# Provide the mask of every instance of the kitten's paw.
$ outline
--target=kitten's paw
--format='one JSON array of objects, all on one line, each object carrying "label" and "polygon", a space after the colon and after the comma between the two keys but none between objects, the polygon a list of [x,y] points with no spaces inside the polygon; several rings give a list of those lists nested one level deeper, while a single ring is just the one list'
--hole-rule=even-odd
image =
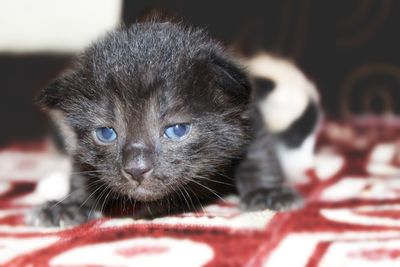
[{"label": "kitten's paw", "polygon": [[299,193],[295,190],[289,187],[281,187],[277,188],[264,188],[256,190],[246,195],[242,200],[243,205],[246,210],[260,210],[269,209],[277,211],[281,211],[292,210],[300,208],[303,206],[303,199]]},{"label": "kitten's paw", "polygon": [[56,201],[50,201],[40,206],[36,207],[29,211],[25,218],[25,222],[30,225],[34,226],[49,227],[63,227],[61,228],[69,227],[81,224],[93,219],[100,218],[102,213],[94,211],[91,212],[87,207],[81,207],[81,204],[77,203],[59,203]]}]

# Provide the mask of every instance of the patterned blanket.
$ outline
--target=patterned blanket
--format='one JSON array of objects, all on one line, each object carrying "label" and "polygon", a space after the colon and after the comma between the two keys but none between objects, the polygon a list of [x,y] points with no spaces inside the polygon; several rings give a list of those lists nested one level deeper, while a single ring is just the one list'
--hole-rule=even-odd
[{"label": "patterned blanket", "polygon": [[[54,155],[43,145],[13,145],[0,150],[0,265],[5,267],[34,266],[74,267],[79,266],[244,266],[292,267],[303,266],[400,266],[400,121],[390,118],[380,119],[368,118],[356,120],[350,124],[326,122],[319,137],[315,167],[308,171],[309,182],[298,186],[308,200],[305,207],[297,211],[276,214],[270,211],[242,213],[237,206],[238,199],[233,196],[209,206],[198,212],[148,220],[117,219],[103,218],[71,229],[45,228],[36,228],[24,225],[24,215],[30,207],[65,192],[66,186],[64,177],[68,167],[65,160]],[[60,178],[50,187],[41,187],[37,180],[52,176]]]}]

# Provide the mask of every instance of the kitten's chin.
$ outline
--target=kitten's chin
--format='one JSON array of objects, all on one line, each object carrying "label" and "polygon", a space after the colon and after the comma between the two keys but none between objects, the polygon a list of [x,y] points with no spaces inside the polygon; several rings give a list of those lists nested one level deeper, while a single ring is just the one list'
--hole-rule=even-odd
[{"label": "kitten's chin", "polygon": [[149,190],[142,186],[139,186],[134,189],[133,189],[128,193],[129,197],[131,197],[136,200],[139,201],[147,202],[160,200],[161,199],[165,197],[165,194],[161,194],[158,192],[154,192],[154,190]]},{"label": "kitten's chin", "polygon": [[145,202],[156,201],[164,198],[170,193],[166,186],[160,181],[155,179],[149,178],[144,180],[140,182],[133,180],[129,180],[125,181],[123,185],[118,185],[116,189],[122,194],[130,198],[140,201]]}]

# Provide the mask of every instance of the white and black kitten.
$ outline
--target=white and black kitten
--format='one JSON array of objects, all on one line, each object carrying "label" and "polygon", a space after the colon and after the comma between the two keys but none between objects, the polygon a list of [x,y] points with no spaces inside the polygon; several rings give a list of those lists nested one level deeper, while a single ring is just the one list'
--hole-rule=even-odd
[{"label": "white and black kitten", "polygon": [[300,69],[296,64],[287,59],[263,52],[244,59],[243,63],[246,67],[253,84],[253,98],[252,102],[256,105],[261,114],[266,127],[270,133],[278,137],[278,142],[276,146],[278,157],[284,173],[287,180],[293,183],[301,183],[308,182],[308,177],[305,172],[314,166],[315,146],[318,130],[323,116],[318,91],[315,85]]},{"label": "white and black kitten", "polygon": [[297,203],[299,196],[294,190],[283,186],[283,177],[275,152],[275,137],[267,132],[259,113],[251,104],[251,88],[245,73],[222,47],[201,30],[194,29],[170,22],[143,22],[113,32],[86,50],[67,72],[42,91],[39,97],[40,106],[48,113],[58,127],[68,155],[72,158],[74,171],[71,177],[71,195],[60,203],[49,202],[35,210],[30,217],[31,224],[50,226],[79,224],[98,216],[103,211],[115,212],[115,207],[135,217],[156,216],[194,208],[201,203],[229,191],[229,184],[235,184],[244,206],[249,209],[285,209]]}]

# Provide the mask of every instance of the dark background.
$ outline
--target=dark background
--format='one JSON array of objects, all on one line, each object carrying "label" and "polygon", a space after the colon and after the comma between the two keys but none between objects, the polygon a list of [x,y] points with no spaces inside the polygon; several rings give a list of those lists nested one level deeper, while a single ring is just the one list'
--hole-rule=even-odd
[{"label": "dark background", "polygon": [[[153,8],[164,10],[169,14],[182,18],[186,23],[205,28],[216,38],[247,53],[263,49],[293,59],[317,84],[322,96],[323,106],[329,118],[341,119],[356,115],[372,113],[377,114],[400,114],[400,43],[399,39],[400,15],[400,0],[343,0],[339,1],[317,0],[219,1],[205,0],[201,1],[165,0],[125,1],[123,12],[123,22],[128,25]],[[73,55],[39,54],[11,55],[0,53],[0,146],[18,140],[30,140],[42,137],[45,131],[45,123],[32,104],[33,95],[66,66]]]}]

